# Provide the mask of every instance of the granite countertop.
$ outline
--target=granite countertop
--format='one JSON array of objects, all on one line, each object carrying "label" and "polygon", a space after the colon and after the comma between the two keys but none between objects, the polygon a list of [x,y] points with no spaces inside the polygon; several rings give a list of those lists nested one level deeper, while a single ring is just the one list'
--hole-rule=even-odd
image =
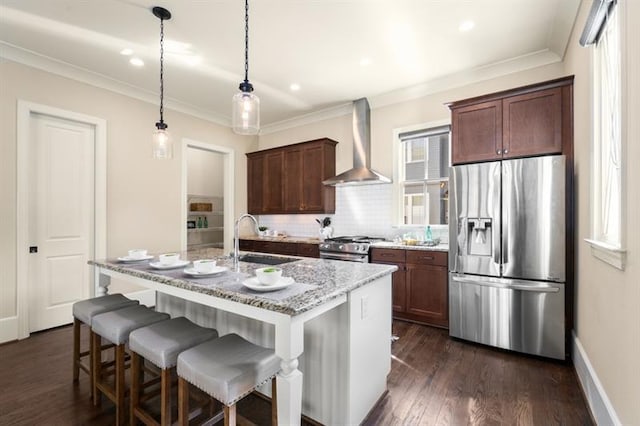
[{"label": "granite countertop", "polygon": [[322,259],[298,258],[292,256],[260,255],[266,257],[287,257],[300,259],[289,263],[278,265],[283,271],[283,277],[293,277],[296,283],[281,290],[269,292],[256,292],[242,285],[242,281],[255,276],[254,270],[268,265],[245,262],[240,262],[240,272],[233,272],[233,260],[220,249],[201,249],[181,253],[181,259],[194,260],[205,258],[216,258],[218,266],[225,266],[230,269],[226,272],[208,277],[193,278],[184,272],[184,267],[168,270],[160,270],[152,268],[147,261],[126,263],[113,259],[88,261],[93,265],[124,274],[188,290],[295,316],[347,293],[366,284],[395,271],[398,267],[391,265],[338,261]]},{"label": "granite countertop", "polygon": [[322,241],[319,238],[311,237],[281,236],[273,237],[253,235],[244,235],[239,237],[241,240],[264,241],[282,242],[291,243],[297,243],[318,244]]},{"label": "granite countertop", "polygon": [[371,244],[371,248],[383,248],[396,249],[415,250],[432,251],[436,251],[449,252],[449,244],[439,244],[435,246],[417,245],[407,245],[400,243],[384,241],[382,242],[376,242]]}]

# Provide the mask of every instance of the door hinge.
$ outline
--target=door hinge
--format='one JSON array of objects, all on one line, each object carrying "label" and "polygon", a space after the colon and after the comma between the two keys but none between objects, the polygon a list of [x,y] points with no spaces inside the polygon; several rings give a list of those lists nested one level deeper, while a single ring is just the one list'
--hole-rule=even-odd
[{"label": "door hinge", "polygon": [[38,251],[38,247],[36,246],[30,246],[29,249],[29,253],[37,253]]}]

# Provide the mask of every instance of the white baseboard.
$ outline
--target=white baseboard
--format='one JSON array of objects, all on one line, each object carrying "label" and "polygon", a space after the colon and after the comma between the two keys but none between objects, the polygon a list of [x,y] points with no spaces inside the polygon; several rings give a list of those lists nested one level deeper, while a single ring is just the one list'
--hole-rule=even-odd
[{"label": "white baseboard", "polygon": [[11,341],[18,340],[18,316],[14,316],[0,319],[0,343],[10,342]]},{"label": "white baseboard", "polygon": [[583,347],[574,332],[572,332],[573,342],[573,361],[575,369],[584,393],[587,399],[587,403],[598,426],[619,426],[621,423],[598,377],[590,362],[588,357]]},{"label": "white baseboard", "polygon": [[156,304],[156,295],[154,290],[150,290],[146,289],[148,290],[144,290],[128,293],[124,295],[130,299],[137,300],[143,305],[150,307],[154,307]]}]

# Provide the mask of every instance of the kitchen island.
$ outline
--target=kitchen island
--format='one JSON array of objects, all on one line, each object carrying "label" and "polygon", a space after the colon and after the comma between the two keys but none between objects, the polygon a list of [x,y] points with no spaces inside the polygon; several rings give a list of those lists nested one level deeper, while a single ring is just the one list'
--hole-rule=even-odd
[{"label": "kitchen island", "polygon": [[[390,368],[391,305],[391,275],[396,266],[300,258],[281,265],[283,276],[293,277],[296,283],[284,289],[272,292],[256,292],[243,286],[242,281],[254,275],[254,270],[265,265],[240,261],[238,272],[233,270],[231,259],[215,248],[183,253],[185,259],[216,258],[219,265],[229,267],[229,271],[209,278],[194,278],[185,274],[182,268],[170,270],[155,270],[146,262],[124,264],[115,260],[91,261],[99,274],[97,295],[107,293],[111,278],[128,281],[156,291],[156,308],[175,316],[183,315],[201,325],[216,328],[221,335],[234,332],[257,344],[273,348],[281,360],[282,369],[277,378],[279,424],[299,424],[301,413],[323,424],[360,424],[386,390],[386,377]],[[268,388],[262,392],[269,395]]]}]

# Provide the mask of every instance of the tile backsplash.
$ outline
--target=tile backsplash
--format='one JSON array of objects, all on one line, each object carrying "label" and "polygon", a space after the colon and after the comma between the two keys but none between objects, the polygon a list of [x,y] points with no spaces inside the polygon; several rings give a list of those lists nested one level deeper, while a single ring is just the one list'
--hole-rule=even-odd
[{"label": "tile backsplash", "polygon": [[[319,237],[319,226],[315,219],[321,219],[326,216],[332,217],[333,236],[355,235],[380,236],[390,239],[408,232],[413,232],[421,236],[424,234],[424,228],[420,226],[413,227],[407,226],[392,226],[393,197],[391,184],[380,184],[378,185],[344,186],[336,188],[336,213],[332,215],[311,214],[281,215],[263,215],[259,216],[260,225],[268,226],[270,230],[285,231],[289,236],[310,237]],[[448,242],[448,225],[432,225],[433,238],[440,238],[443,243]]]}]

